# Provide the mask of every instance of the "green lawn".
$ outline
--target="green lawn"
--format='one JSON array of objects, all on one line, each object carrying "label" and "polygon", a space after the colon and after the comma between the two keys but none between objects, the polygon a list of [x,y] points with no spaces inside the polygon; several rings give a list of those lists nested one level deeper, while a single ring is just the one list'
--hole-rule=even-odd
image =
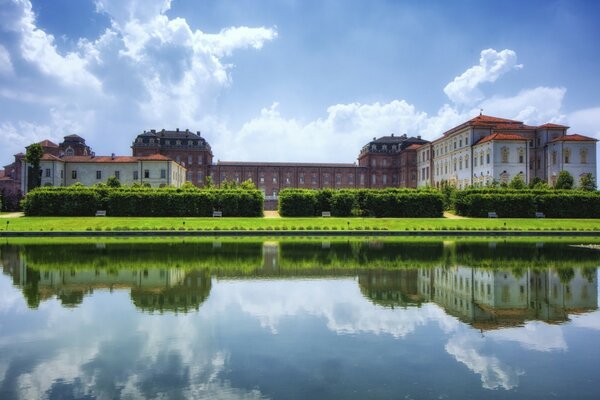
[{"label": "green lawn", "polygon": [[73,231],[106,230],[264,230],[421,230],[600,230],[600,219],[483,219],[409,218],[404,219],[388,218],[162,218],[94,217],[22,217],[0,220],[0,230],[21,231]]}]

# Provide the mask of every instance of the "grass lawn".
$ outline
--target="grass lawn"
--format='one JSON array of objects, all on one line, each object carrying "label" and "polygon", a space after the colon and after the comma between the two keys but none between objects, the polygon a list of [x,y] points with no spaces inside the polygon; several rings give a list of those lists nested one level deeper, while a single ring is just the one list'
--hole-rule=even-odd
[{"label": "grass lawn", "polygon": [[578,230],[600,230],[600,219],[496,219],[480,218],[458,219],[436,218],[194,218],[102,217],[21,217],[0,220],[0,231],[7,229],[11,231],[79,231],[102,230],[265,230],[416,230]]}]

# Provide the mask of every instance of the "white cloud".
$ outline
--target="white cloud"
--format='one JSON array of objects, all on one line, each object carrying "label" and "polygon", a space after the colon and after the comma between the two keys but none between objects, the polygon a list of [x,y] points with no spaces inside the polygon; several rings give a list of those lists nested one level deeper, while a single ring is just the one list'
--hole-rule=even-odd
[{"label": "white cloud", "polygon": [[473,372],[481,376],[482,386],[486,389],[502,389],[509,390],[518,386],[519,381],[519,377],[523,372],[507,365],[501,361],[495,356],[490,356],[481,354],[481,349],[484,343],[484,339],[480,337],[476,331],[471,330],[459,333],[450,338],[445,348],[449,355],[454,356],[457,361],[462,363]]},{"label": "white cloud", "polygon": [[12,75],[14,72],[14,70],[9,52],[8,51],[4,46],[0,45],[0,75]]},{"label": "white cloud", "polygon": [[525,349],[545,352],[558,351],[566,351],[568,347],[564,337],[562,326],[554,325],[550,325],[546,323],[538,321],[526,322],[525,327],[501,329],[489,333],[489,338],[500,341],[509,341],[518,343]]},{"label": "white cloud", "polygon": [[562,105],[566,91],[565,88],[539,87],[531,89],[523,90],[516,95],[511,97],[493,97],[485,100],[480,103],[486,114],[491,115],[497,115],[505,118],[514,119],[532,124],[542,124],[547,122],[558,123],[564,123],[566,117],[561,112]]},{"label": "white cloud", "polygon": [[511,70],[522,68],[522,65],[516,63],[517,59],[516,53],[512,50],[506,49],[499,52],[493,49],[481,50],[479,64],[467,69],[464,73],[457,77],[444,88],[446,95],[455,103],[459,105],[471,105],[484,98],[483,94],[479,88],[480,84],[486,82],[494,82],[502,75]]}]

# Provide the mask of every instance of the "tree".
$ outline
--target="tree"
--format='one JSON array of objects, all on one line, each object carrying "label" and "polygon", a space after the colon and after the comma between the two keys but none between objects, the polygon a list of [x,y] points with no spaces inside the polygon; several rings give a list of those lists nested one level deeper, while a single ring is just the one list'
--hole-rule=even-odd
[{"label": "tree", "polygon": [[514,189],[525,189],[527,186],[520,174],[516,175],[515,175],[509,184],[509,188]]},{"label": "tree", "polygon": [[121,184],[118,178],[112,176],[107,179],[106,186],[110,187],[111,188],[117,188],[121,187]]},{"label": "tree", "polygon": [[240,189],[245,190],[254,190],[257,188],[251,179],[247,179],[246,181],[242,182],[239,186]]},{"label": "tree", "polygon": [[541,178],[536,176],[531,181],[529,185],[529,188],[533,189],[534,188],[540,183],[544,183],[544,182]]},{"label": "tree", "polygon": [[42,147],[38,142],[27,147],[25,159],[30,166],[30,170],[28,184],[28,190],[31,190],[35,188],[40,186],[41,182],[40,162],[44,152]]},{"label": "tree", "polygon": [[206,176],[205,179],[204,188],[211,189],[213,189],[215,186],[213,180],[211,176]]},{"label": "tree", "polygon": [[568,171],[564,170],[559,173],[556,183],[555,188],[556,189],[572,189],[574,184],[574,180],[572,176]]},{"label": "tree", "polygon": [[580,189],[587,191],[594,191],[597,189],[595,177],[590,173],[585,173],[587,174],[583,174],[580,178],[580,186],[579,184]]}]

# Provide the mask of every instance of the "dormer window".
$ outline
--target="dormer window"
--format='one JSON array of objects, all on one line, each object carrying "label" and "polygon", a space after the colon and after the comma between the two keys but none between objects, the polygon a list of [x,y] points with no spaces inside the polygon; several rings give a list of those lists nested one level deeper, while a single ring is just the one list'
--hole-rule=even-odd
[{"label": "dormer window", "polygon": [[68,147],[65,152],[65,155],[68,156],[74,156],[74,149],[70,147]]}]

